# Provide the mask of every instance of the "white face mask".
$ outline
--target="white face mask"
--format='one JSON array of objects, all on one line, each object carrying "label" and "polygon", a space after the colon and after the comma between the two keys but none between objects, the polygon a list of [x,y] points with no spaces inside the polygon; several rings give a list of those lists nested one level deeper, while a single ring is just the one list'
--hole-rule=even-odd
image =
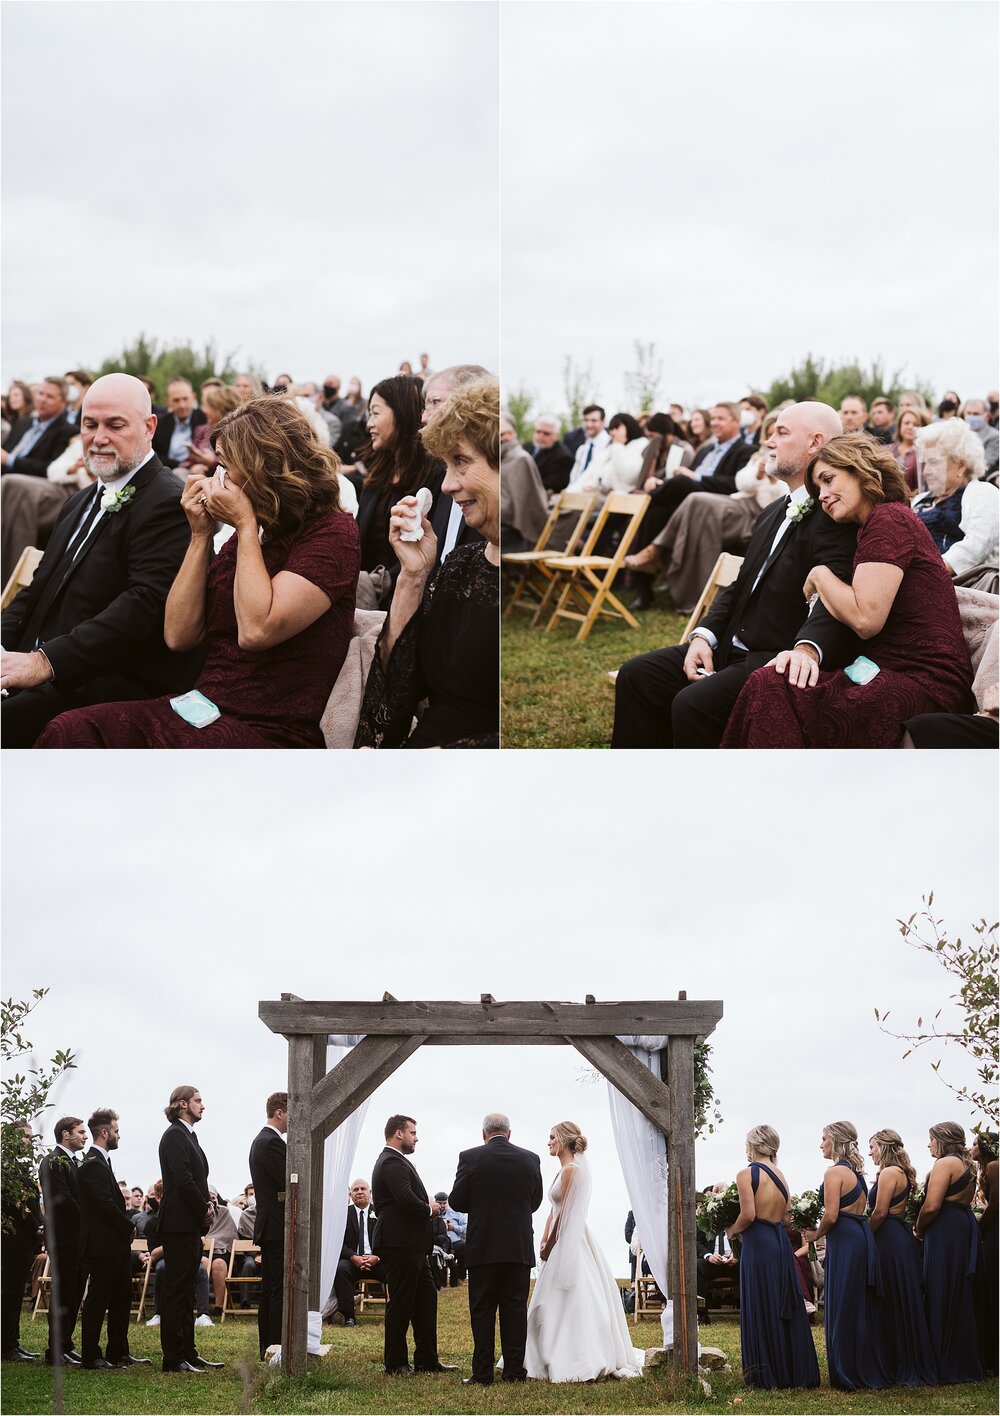
[{"label": "white face mask", "polygon": [[72,404],[80,400],[80,390],[78,386],[72,384],[67,386],[66,397],[66,401]]},{"label": "white face mask", "polygon": [[741,410],[740,417],[740,424],[741,428],[746,429],[750,428],[755,422],[755,413],[749,409]]}]

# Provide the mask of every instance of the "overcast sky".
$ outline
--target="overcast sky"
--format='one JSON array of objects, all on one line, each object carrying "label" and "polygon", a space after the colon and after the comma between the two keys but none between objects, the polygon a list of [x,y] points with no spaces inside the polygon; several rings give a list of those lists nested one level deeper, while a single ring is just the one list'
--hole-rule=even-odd
[{"label": "overcast sky", "polygon": [[502,6],[503,374],[505,390],[524,385],[558,412],[565,407],[562,370],[565,356],[593,369],[594,391],[611,411],[624,405],[623,372],[635,367],[633,341],[654,342],[663,365],[659,405],[676,398],[690,406],[764,387],[811,353],[832,362],[882,358],[886,369],[970,396],[996,388],[997,226],[997,6],[960,0],[780,3],[752,0],[735,3],[519,3]]},{"label": "overcast sky", "polygon": [[142,4],[33,2],[3,4],[4,388],[12,377],[33,379],[78,366],[95,366],[144,332],[162,342],[214,341],[219,353],[303,380],[334,372],[361,376],[365,389],[426,350],[436,368],[466,360],[498,367],[498,11],[496,3],[396,3],[146,0]]},{"label": "overcast sky", "polygon": [[[563,754],[441,755],[434,763],[419,754],[344,754],[320,773],[312,756],[113,754],[102,757],[5,754],[3,898],[4,997],[25,998],[34,986],[51,987],[26,1033],[41,1060],[68,1046],[79,1055],[48,1119],[111,1104],[122,1115],[118,1176],[147,1186],[157,1175],[156,1149],[170,1089],[187,1081],[200,1087],[208,1108],[198,1132],[217,1187],[228,1196],[248,1182],[246,1156],[268,1093],[286,1085],[286,1045],[257,1019],[257,1002],[291,992],[310,999],[379,1000],[386,989],[400,999],[598,999],[721,998],[726,1011],[712,1039],[715,1088],[726,1123],[697,1149],[698,1184],[732,1178],[744,1162],[744,1133],[760,1121],[775,1125],[784,1140],[779,1160],[796,1192],[821,1179],[820,1128],[830,1120],[852,1119],[865,1141],[879,1126],[896,1126],[925,1174],[927,1126],[947,1117],[970,1123],[921,1054],[901,1062],[902,1046],[877,1030],[872,1008],[890,1008],[901,1025],[946,1004],[948,981],[936,963],[904,945],[895,926],[934,888],[935,910],[963,937],[983,914],[996,918],[996,805],[982,806],[981,767],[967,753],[936,759],[934,775],[916,754],[845,754],[827,755],[734,754],[723,790],[694,754],[660,755],[656,773],[627,774],[609,755],[588,758],[575,812],[539,810],[565,797],[574,759]],[[421,1049],[373,1096],[353,1171],[370,1176],[386,1116],[400,1110],[418,1118],[417,1166],[430,1190],[450,1187],[459,1150],[477,1143],[484,1112],[507,1110],[517,1142],[541,1153],[546,1186],[555,1170],[544,1149],[551,1124],[574,1118],[590,1137],[595,1184],[591,1223],[617,1273],[627,1272],[622,1228],[629,1203],[612,1141],[605,1082],[588,1081],[583,1059],[566,1047]],[[963,806],[961,826],[941,815],[941,781]],[[958,1056],[943,1069],[964,1078]]]}]

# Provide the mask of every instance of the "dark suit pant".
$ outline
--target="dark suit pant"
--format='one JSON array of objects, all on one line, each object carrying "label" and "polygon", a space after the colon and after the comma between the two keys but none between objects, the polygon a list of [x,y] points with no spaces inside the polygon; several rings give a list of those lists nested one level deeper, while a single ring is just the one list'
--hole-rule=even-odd
[{"label": "dark suit pant", "polygon": [[503,1380],[510,1382],[526,1378],[525,1355],[527,1332],[527,1308],[530,1278],[530,1265],[515,1263],[472,1265],[468,1270],[469,1309],[474,1342],[472,1374],[476,1382],[491,1383],[494,1378],[496,1317],[499,1311],[501,1350],[504,1362]]},{"label": "dark suit pant", "polygon": [[387,1370],[408,1366],[407,1329],[412,1324],[414,1340],[413,1367],[418,1370],[432,1368],[438,1363],[436,1324],[437,1292],[425,1252],[405,1249],[383,1248],[380,1257],[388,1289],[388,1299],[385,1315],[384,1361]]},{"label": "dark suit pant", "polygon": [[31,748],[53,717],[73,709],[107,702],[145,699],[151,696],[149,690],[136,682],[120,676],[107,676],[90,682],[75,691],[63,692],[50,683],[13,693],[2,701],[0,716],[4,748]]},{"label": "dark suit pant", "polygon": [[261,1285],[258,1303],[258,1329],[261,1358],[269,1346],[282,1344],[283,1296],[283,1265],[284,1245],[282,1239],[262,1241],[260,1245],[261,1253]]},{"label": "dark suit pant", "polygon": [[[58,1312],[60,1331],[59,1351],[73,1351],[73,1331],[76,1323],[79,1305],[80,1259],[78,1245],[57,1245],[55,1251],[55,1264],[58,1276],[59,1299]],[[55,1351],[54,1333],[55,1305],[50,1305],[48,1320],[49,1335],[48,1348],[49,1356]]]},{"label": "dark suit pant", "polygon": [[616,681],[615,716],[611,748],[718,748],[732,709],[748,675],[745,657],[692,684],[682,670],[688,646],[673,646],[629,659],[621,668]]},{"label": "dark suit pant", "polygon": [[159,1298],[159,1307],[161,1316],[160,1337],[164,1368],[173,1367],[184,1361],[192,1361],[197,1355],[194,1331],[195,1288],[202,1255],[202,1241],[199,1233],[169,1233],[161,1236],[164,1262],[164,1269]]},{"label": "dark suit pant", "polygon": [[20,1320],[26,1284],[37,1247],[33,1239],[18,1235],[4,1235],[0,1244],[0,1349],[5,1353],[18,1346],[20,1341]]},{"label": "dark suit pant", "polygon": [[377,1264],[371,1269],[363,1272],[348,1259],[341,1258],[338,1262],[333,1284],[337,1305],[337,1311],[341,1313],[345,1320],[355,1317],[355,1292],[356,1286],[363,1278],[385,1283],[385,1273],[381,1263]]},{"label": "dark suit pant", "polygon": [[[82,1263],[88,1282],[87,1295],[83,1305],[81,1327],[81,1355],[84,1362],[92,1361],[104,1356],[108,1362],[115,1362],[129,1354],[128,1331],[131,1301],[131,1284],[130,1249],[126,1248],[122,1253],[109,1256],[86,1257]],[[105,1314],[107,1318],[107,1344],[103,1355],[100,1341]]]},{"label": "dark suit pant", "polygon": [[686,496],[703,489],[698,481],[686,474],[675,474],[650,494],[649,504],[632,546],[633,554],[653,541],[663,529]]}]

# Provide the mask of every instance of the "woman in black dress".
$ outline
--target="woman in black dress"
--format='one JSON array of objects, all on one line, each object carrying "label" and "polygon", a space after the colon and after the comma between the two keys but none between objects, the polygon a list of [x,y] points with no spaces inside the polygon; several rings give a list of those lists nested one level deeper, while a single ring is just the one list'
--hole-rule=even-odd
[{"label": "woman in black dress", "polygon": [[[355,747],[498,747],[499,717],[499,384],[490,377],[460,387],[424,428],[423,439],[429,454],[442,459],[447,469],[442,488],[460,508],[466,524],[479,531],[485,540],[457,545],[436,570],[437,542],[428,516],[422,517],[423,538],[413,542],[400,539],[411,527],[417,498],[405,495],[390,509],[389,538],[401,568],[369,675]],[[424,699],[429,704],[415,727],[414,712]]]}]

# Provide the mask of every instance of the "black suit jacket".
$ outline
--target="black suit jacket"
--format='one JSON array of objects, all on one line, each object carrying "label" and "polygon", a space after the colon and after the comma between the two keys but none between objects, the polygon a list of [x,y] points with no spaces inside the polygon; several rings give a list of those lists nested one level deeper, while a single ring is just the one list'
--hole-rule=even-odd
[{"label": "black suit jacket", "polygon": [[[159,418],[153,438],[153,448],[162,463],[170,469],[180,465],[169,458],[169,451],[170,443],[176,424],[176,420],[173,414],[168,412]],[[207,421],[205,413],[199,408],[195,408],[192,414],[191,423],[192,440],[196,428]]]},{"label": "black suit jacket", "polygon": [[[340,1259],[349,1259],[358,1253],[359,1235],[356,1216],[357,1211],[353,1203],[348,1207],[344,1238]],[[369,1247],[373,1253],[377,1252],[374,1239],[376,1220],[374,1208],[370,1205],[367,1212],[367,1227]]]},{"label": "black suit jacket", "polygon": [[502,1135],[481,1146],[461,1153],[455,1180],[449,1194],[449,1202],[456,1211],[468,1214],[465,1260],[469,1267],[490,1263],[518,1263],[530,1266],[535,1263],[531,1215],[541,1205],[543,1190],[539,1158],[535,1153],[513,1145]]},{"label": "black suit jacket", "polygon": [[421,484],[426,486],[433,498],[429,521],[436,527],[435,517],[442,502],[447,501],[450,509],[451,498],[442,494],[441,489],[445,474],[444,464],[436,460],[429,467],[422,483],[411,484],[407,482],[394,489],[387,500],[367,486],[360,493],[357,521],[362,551],[362,568],[374,569],[378,563],[386,564],[394,581],[399,572],[399,564],[388,542],[388,509],[404,495],[415,495]]},{"label": "black suit jacket", "polygon": [[[700,480],[698,484],[699,489],[728,495],[736,491],[735,475],[753,456],[755,449],[740,437],[723,457],[713,473]],[[695,471],[708,454],[711,448],[704,448],[694,458],[691,471]]]},{"label": "black suit jacket", "polygon": [[6,650],[30,651],[38,640],[51,662],[59,689],[71,690],[106,674],[120,674],[146,688],[151,695],[189,688],[197,674],[204,651],[172,655],[163,642],[164,603],[191,537],[180,503],[181,483],[153,457],[133,477],[134,496],[115,513],[105,512],[75,559],[66,550],[83,513],[96,494],[94,487],[77,492],[64,506],[32,582],[15,597],[2,616],[2,641]]},{"label": "black suit jacket", "polygon": [[429,1253],[433,1242],[433,1235],[428,1195],[414,1168],[400,1151],[387,1146],[376,1160],[372,1176],[372,1196],[377,1218],[372,1242],[374,1250],[380,1254],[384,1248],[400,1248]]},{"label": "black suit jacket", "polygon": [[96,1147],[91,1147],[78,1171],[81,1215],[80,1246],[81,1255],[88,1258],[112,1257],[128,1251],[134,1236],[134,1229],[127,1216],[126,1204],[120,1188],[104,1155]]},{"label": "black suit jacket", "polygon": [[287,1145],[273,1128],[265,1125],[254,1139],[249,1154],[249,1165],[256,1203],[253,1237],[255,1243],[260,1244],[266,1241],[284,1241]]},{"label": "black suit jacket", "polygon": [[[781,540],[774,558],[768,564],[771,545],[788,503],[785,499],[771,505],[758,517],[738,579],[720,594],[700,624],[716,635],[719,645],[713,656],[718,669],[727,663],[735,634],[749,650],[747,664],[751,671],[800,640],[809,640],[821,648],[823,669],[842,667],[856,651],[857,637],[828,613],[819,600],[810,614],[801,591],[810,570],[819,563],[829,566],[840,579],[850,582],[858,527],[834,522],[815,504],[807,517],[791,526]],[[757,587],[753,583],[762,565],[766,567]]]},{"label": "black suit jacket", "polygon": [[43,1196],[46,1202],[46,1213],[53,1226],[56,1245],[60,1247],[75,1247],[79,1245],[81,1226],[80,1184],[79,1171],[75,1163],[67,1157],[66,1152],[56,1147],[42,1159],[39,1169]]},{"label": "black suit jacket", "polygon": [[158,1156],[163,1185],[163,1194],[159,1209],[157,1226],[159,1235],[170,1233],[204,1233],[208,1226],[205,1218],[210,1199],[208,1187],[208,1162],[195,1137],[180,1120],[174,1120],[164,1133],[159,1143]]},{"label": "black suit jacket", "polygon": [[535,460],[543,485],[549,492],[558,493],[567,487],[574,462],[574,456],[560,440],[548,447],[540,448],[532,444],[527,445],[527,449]]},{"label": "black suit jacket", "polygon": [[[46,478],[48,465],[65,450],[77,430],[69,423],[64,415],[59,415],[45,431],[28,454],[18,459],[11,465],[5,465],[2,471]],[[2,446],[6,451],[11,452],[31,426],[33,415],[17,419]]]}]

